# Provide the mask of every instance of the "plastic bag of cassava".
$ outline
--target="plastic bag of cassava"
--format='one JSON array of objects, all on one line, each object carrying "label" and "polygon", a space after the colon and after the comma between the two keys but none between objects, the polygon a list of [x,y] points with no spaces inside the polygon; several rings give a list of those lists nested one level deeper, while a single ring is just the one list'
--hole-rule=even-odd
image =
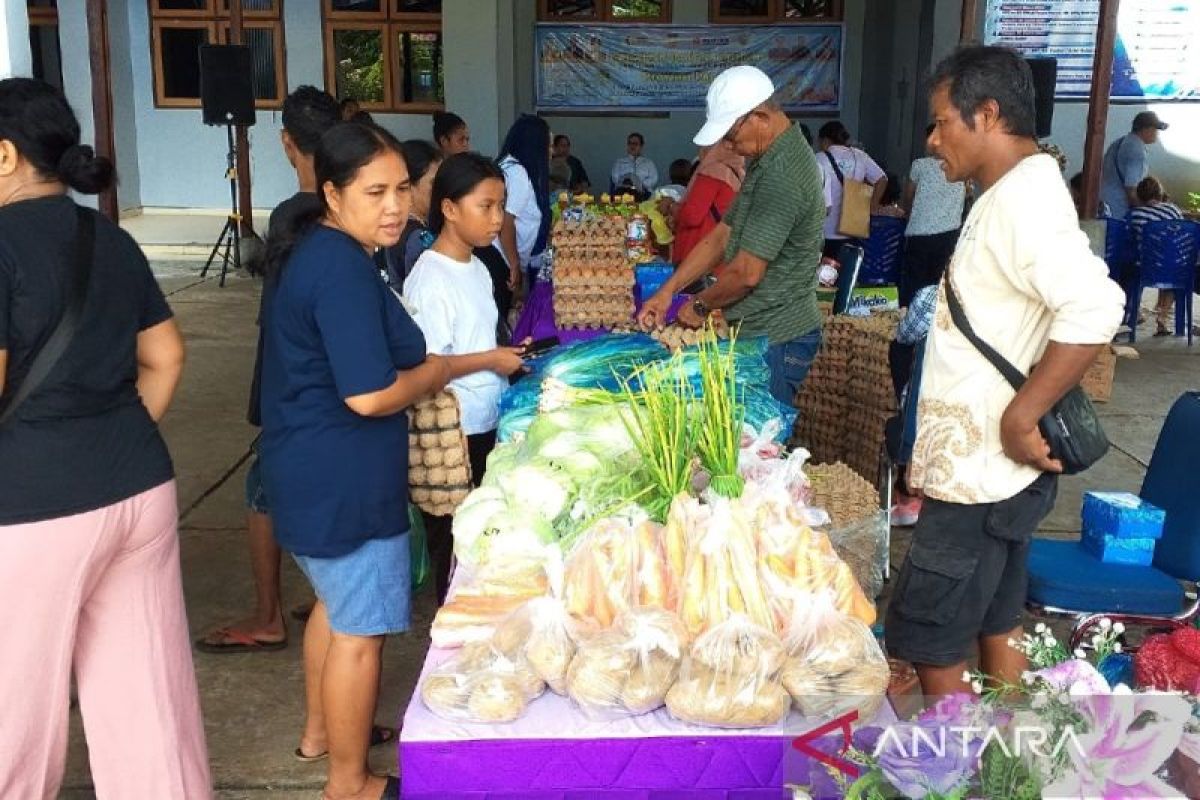
[{"label": "plastic bag of cassava", "polygon": [[666,695],[678,676],[680,663],[687,644],[686,634],[676,615],[663,609],[641,607],[622,612],[613,626],[582,641],[566,675],[567,693],[588,717],[598,718],[647,713],[663,705]]},{"label": "plastic bag of cassava", "polygon": [[687,496],[679,496],[672,504],[664,537],[669,561],[679,559],[678,546],[681,532],[687,532],[679,594],[679,614],[690,636],[696,636],[735,614],[743,614],[756,624],[769,629],[774,627],[775,618],[758,574],[758,559],[751,521],[741,500],[712,497],[707,505]]},{"label": "plastic bag of cassava", "polygon": [[421,699],[433,713],[448,720],[465,722],[502,723],[514,721],[522,715],[530,702],[542,694],[546,685],[523,658],[510,659],[487,643],[475,643],[464,647],[460,653],[436,668],[421,684]]},{"label": "plastic bag of cassava", "polygon": [[735,615],[711,628],[694,642],[681,668],[679,679],[667,694],[665,704],[673,717],[688,723],[730,728],[766,727],[780,722],[788,713],[791,699],[781,686],[778,675],[785,661],[784,647],[774,633],[754,623],[743,615]]},{"label": "plastic bag of cassava", "polygon": [[578,539],[566,560],[563,584],[565,606],[572,616],[608,628],[621,612],[635,606],[669,608],[673,605],[675,586],[661,546],[661,527],[643,516],[637,521],[624,515],[600,519]]},{"label": "plastic bag of cassava", "polygon": [[788,656],[781,674],[782,683],[800,712],[807,717],[833,717],[857,710],[859,721],[867,722],[873,719],[883,702],[890,681],[890,672],[887,660],[869,627],[860,620],[842,613],[834,606],[832,590],[798,593],[792,606],[793,612],[785,642]]}]

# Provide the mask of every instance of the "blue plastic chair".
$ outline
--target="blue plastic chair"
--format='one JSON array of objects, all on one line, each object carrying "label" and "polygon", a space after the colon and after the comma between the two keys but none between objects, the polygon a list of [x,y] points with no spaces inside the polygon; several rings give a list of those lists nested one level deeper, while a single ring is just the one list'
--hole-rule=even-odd
[{"label": "blue plastic chair", "polygon": [[1166,523],[1151,566],[1108,565],[1084,550],[1078,541],[1033,540],[1029,558],[1029,608],[1036,613],[1071,617],[1076,620],[1069,648],[1074,651],[1090,629],[1104,617],[1129,624],[1168,627],[1187,625],[1200,614],[1200,601],[1195,594],[1200,588],[1200,471],[1195,468],[1195,443],[1200,440],[1200,392],[1187,392],[1176,401],[1163,424],[1141,491],[1141,497],[1166,511]]},{"label": "blue plastic chair", "polygon": [[[1141,230],[1138,245],[1138,268],[1133,294],[1134,315],[1140,307],[1142,293],[1145,288],[1172,289],[1176,291],[1176,336],[1186,332],[1189,348],[1193,341],[1192,327],[1193,315],[1192,295],[1195,287],[1197,258],[1200,253],[1200,224],[1185,220],[1166,220],[1147,223]],[[1136,324],[1131,324],[1131,342],[1136,341]]]},{"label": "blue plastic chair", "polygon": [[1121,287],[1126,296],[1126,308],[1123,322],[1132,328],[1138,309],[1133,296],[1136,280],[1137,255],[1132,228],[1127,220],[1110,217],[1104,219],[1105,227],[1104,259],[1109,269],[1109,277]]},{"label": "blue plastic chair", "polygon": [[899,285],[901,275],[902,253],[906,220],[898,218],[882,216],[872,216],[870,224],[870,235],[865,243],[863,264],[859,277],[859,285],[868,286],[888,286]]},{"label": "blue plastic chair", "polygon": [[1109,277],[1116,282],[1121,283],[1125,270],[1135,259],[1130,226],[1127,221],[1115,218],[1105,218],[1105,238],[1104,259],[1109,269]]}]

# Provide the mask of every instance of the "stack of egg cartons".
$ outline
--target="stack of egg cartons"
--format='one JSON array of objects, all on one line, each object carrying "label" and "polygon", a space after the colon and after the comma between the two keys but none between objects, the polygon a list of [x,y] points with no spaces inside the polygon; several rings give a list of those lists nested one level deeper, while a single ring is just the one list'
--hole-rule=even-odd
[{"label": "stack of egg cartons", "polygon": [[1087,492],[1084,496],[1082,512],[1082,546],[1090,553],[1106,563],[1146,566],[1152,563],[1157,540],[1161,537],[1165,520],[1165,511],[1130,493],[1122,492]]}]

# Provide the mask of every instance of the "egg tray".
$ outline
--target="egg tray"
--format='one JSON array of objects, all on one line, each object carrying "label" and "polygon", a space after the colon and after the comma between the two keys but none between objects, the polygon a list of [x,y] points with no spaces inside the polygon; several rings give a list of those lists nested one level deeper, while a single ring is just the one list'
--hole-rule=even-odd
[{"label": "egg tray", "polygon": [[448,516],[453,514],[473,487],[468,447],[461,425],[461,410],[457,399],[451,391],[444,390],[434,395],[423,399],[410,408],[409,445],[409,488],[412,502],[424,511],[434,516]]}]

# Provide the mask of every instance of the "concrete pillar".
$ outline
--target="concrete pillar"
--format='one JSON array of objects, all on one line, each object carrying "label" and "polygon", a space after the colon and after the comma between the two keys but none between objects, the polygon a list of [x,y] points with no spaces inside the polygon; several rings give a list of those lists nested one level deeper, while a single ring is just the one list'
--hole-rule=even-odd
[{"label": "concrete pillar", "polygon": [[29,36],[28,14],[25,2],[14,1],[2,3],[3,9],[0,13],[0,77],[29,76],[32,71],[32,61]]},{"label": "concrete pillar", "polygon": [[[485,154],[496,155],[504,132],[500,129],[501,111],[501,76],[512,71],[497,67],[504,58],[511,63],[512,51],[500,53],[500,28],[511,28],[511,1],[480,3],[475,0],[444,0],[442,14],[445,74],[445,103],[447,110],[456,113],[466,121],[471,131],[473,149]],[[508,9],[508,19],[501,19],[501,9]]]}]

